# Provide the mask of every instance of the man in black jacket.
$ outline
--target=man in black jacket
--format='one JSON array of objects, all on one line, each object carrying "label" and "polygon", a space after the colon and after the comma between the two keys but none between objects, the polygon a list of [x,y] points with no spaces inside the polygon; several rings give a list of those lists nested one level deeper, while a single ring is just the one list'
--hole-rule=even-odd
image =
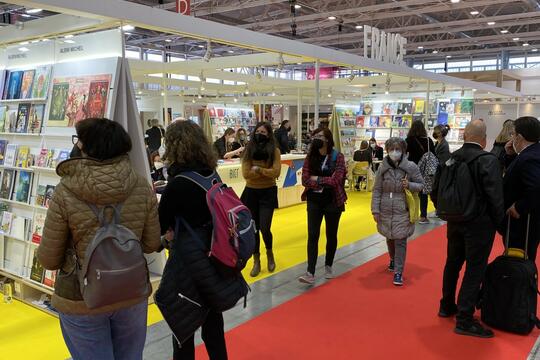
[{"label": "man in black jacket", "polygon": [[[486,126],[484,122],[475,120],[466,127],[464,137],[465,143],[462,148],[452,154],[452,158],[468,161],[476,157],[469,165],[472,178],[476,186],[478,215],[475,219],[469,222],[449,222],[447,232],[448,243],[447,250],[447,257],[443,280],[443,296],[440,303],[439,317],[450,317],[457,313],[455,332],[459,334],[486,338],[493,337],[493,332],[489,329],[485,328],[473,317],[481,283],[483,279],[492,247],[496,230],[501,223],[504,217],[502,193],[503,187],[501,170],[497,159],[493,154],[483,151],[486,145]],[[455,296],[460,270],[466,261],[466,268],[457,303]],[[432,198],[436,208],[439,171],[436,176]]]},{"label": "man in black jacket", "polygon": [[163,131],[159,127],[159,120],[157,119],[151,119],[150,122],[151,128],[146,131],[146,135],[148,135],[148,145],[150,152],[151,153],[158,150],[160,148],[163,135]]},{"label": "man in black jacket", "polygon": [[289,142],[288,134],[291,129],[291,126],[288,120],[284,120],[281,124],[280,128],[275,131],[274,135],[278,144],[281,154],[285,154],[290,153]]},{"label": "man in black jacket", "polygon": [[528,257],[534,262],[536,258],[537,250],[540,239],[540,143],[540,122],[535,117],[523,117],[515,120],[515,130],[511,140],[506,147],[507,155],[516,157],[507,169],[504,179],[504,205],[508,215],[512,218],[510,230],[510,247],[524,249],[526,236],[528,215],[530,215],[530,227],[528,251]]}]

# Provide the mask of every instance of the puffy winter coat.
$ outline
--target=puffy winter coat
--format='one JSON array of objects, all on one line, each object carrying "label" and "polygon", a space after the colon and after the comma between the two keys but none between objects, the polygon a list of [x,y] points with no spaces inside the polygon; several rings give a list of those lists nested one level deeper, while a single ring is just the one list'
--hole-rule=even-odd
[{"label": "puffy winter coat", "polygon": [[60,312],[70,314],[94,314],[118,310],[142,302],[150,293],[145,297],[90,310],[86,306],[82,298],[77,277],[73,271],[75,264],[73,248],[75,248],[81,265],[84,261],[86,248],[93,238],[100,224],[87,202],[100,206],[122,203],[120,223],[130,229],[140,239],[144,253],[152,253],[160,248],[160,230],[156,197],[148,181],[134,172],[127,155],[102,162],[87,158],[79,158],[68,160],[59,164],[57,172],[61,180],[54,193],[46,217],[41,243],[38,249],[38,258],[45,269],[58,270],[52,304]]},{"label": "puffy winter coat", "polygon": [[389,239],[406,239],[414,233],[415,224],[411,223],[408,211],[405,194],[402,185],[402,181],[406,175],[409,182],[409,189],[413,192],[421,192],[424,186],[424,182],[417,165],[404,157],[397,167],[391,164],[389,158],[385,157],[376,175],[375,183],[372,196],[372,213],[381,215],[377,227],[380,234]]}]

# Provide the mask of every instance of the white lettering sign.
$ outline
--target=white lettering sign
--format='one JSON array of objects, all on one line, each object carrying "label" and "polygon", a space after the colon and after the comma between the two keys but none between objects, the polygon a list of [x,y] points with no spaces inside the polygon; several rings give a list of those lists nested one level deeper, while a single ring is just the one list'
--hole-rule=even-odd
[{"label": "white lettering sign", "polygon": [[405,45],[407,44],[407,39],[398,34],[387,33],[371,26],[364,26],[364,57],[370,58],[376,60],[398,65],[404,65],[404,57],[406,53]]}]

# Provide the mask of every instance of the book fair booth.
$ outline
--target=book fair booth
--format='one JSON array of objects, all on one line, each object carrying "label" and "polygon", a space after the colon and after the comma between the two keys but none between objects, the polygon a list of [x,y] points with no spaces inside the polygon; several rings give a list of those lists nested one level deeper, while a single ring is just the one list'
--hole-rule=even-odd
[{"label": "book fair booth", "polygon": [[[463,142],[463,129],[475,116],[475,104],[487,98],[503,99],[510,102],[520,101],[521,93],[470,81],[417,70],[404,66],[405,42],[384,44],[369,37],[370,48],[361,56],[249,31],[131,3],[103,0],[86,1],[50,0],[33,1],[9,0],[11,4],[47,10],[50,16],[24,22],[24,26],[0,28],[0,280],[11,284],[14,297],[50,312],[47,299],[53,292],[55,273],[42,269],[36,257],[49,201],[59,180],[55,170],[56,165],[69,157],[76,122],[88,117],[107,117],[124,124],[134,143],[131,159],[137,171],[151,180],[143,137],[149,119],[158,118],[164,126],[180,117],[199,123],[211,141],[219,139],[227,128],[252,130],[259,121],[270,121],[276,129],[283,120],[291,121],[291,154],[282,155],[282,172],[278,183],[280,208],[300,203],[302,166],[312,130],[327,123],[332,131],[338,147],[349,161],[362,140],[374,138],[380,145],[392,136],[405,137],[413,121],[422,120],[430,130],[437,124],[448,124],[451,129],[448,139],[454,149]],[[218,171],[223,180],[240,194],[245,185],[238,160],[220,161]],[[155,254],[148,257],[153,283],[158,282],[165,260],[165,254]],[[153,37],[155,46],[147,49],[138,46],[133,37]],[[179,41],[197,50],[196,54],[180,51],[172,45]],[[370,28],[369,36],[378,31]]]}]

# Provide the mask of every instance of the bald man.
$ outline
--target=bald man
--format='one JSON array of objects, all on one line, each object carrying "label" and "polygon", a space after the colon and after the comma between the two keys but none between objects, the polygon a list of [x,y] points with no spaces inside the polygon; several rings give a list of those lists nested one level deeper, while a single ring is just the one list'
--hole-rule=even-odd
[{"label": "bald man", "polygon": [[[481,283],[484,277],[496,230],[504,218],[503,187],[501,170],[496,156],[483,150],[486,145],[486,124],[481,120],[474,120],[468,124],[465,130],[463,147],[452,154],[450,158],[457,162],[468,162],[472,180],[475,185],[477,211],[473,220],[464,222],[448,222],[447,235],[448,240],[446,265],[444,270],[443,285],[443,296],[440,303],[439,317],[450,317],[457,314],[455,331],[456,334],[487,338],[493,337],[493,332],[489,329],[485,328],[473,317]],[[460,271],[465,262],[466,268],[456,306],[456,289]],[[437,202],[438,178],[444,169],[440,168],[436,176],[433,192],[433,200],[436,206],[442,206]]]}]

